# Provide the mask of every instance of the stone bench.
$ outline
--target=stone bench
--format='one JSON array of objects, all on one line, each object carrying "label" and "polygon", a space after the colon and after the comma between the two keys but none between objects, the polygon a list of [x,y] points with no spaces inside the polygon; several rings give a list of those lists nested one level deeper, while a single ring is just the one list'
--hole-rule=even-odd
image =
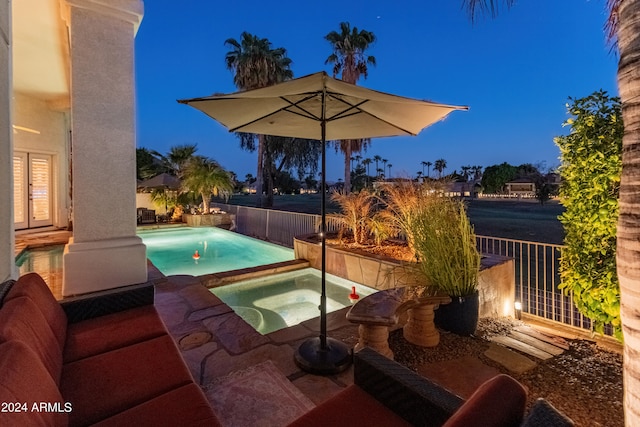
[{"label": "stone bench", "polygon": [[434,311],[441,304],[447,304],[451,302],[450,296],[420,296],[422,288],[414,287],[400,287],[377,292],[358,300],[351,308],[346,316],[347,320],[353,323],[359,324],[359,340],[355,347],[356,352],[367,346],[393,360],[393,353],[388,344],[389,328],[397,325],[401,317],[408,313],[408,319],[403,328],[403,336],[410,342],[416,345],[429,347],[436,346],[439,342],[439,334],[433,321],[434,317]]}]

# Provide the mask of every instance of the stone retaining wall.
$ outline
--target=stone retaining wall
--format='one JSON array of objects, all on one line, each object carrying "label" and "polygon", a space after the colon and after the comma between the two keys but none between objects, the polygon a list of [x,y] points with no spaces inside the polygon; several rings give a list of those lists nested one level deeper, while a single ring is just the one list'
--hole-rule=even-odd
[{"label": "stone retaining wall", "polygon": [[[382,290],[403,286],[410,286],[418,284],[409,274],[401,262],[389,258],[349,249],[340,249],[327,246],[326,257],[326,272],[370,287]],[[483,255],[479,277],[480,317],[499,316],[513,316],[514,312],[515,290],[515,264],[513,259],[494,255]],[[303,236],[299,236],[294,239],[294,252],[296,259],[305,259],[309,261],[311,267],[321,270],[321,245],[317,242],[314,234]]]}]

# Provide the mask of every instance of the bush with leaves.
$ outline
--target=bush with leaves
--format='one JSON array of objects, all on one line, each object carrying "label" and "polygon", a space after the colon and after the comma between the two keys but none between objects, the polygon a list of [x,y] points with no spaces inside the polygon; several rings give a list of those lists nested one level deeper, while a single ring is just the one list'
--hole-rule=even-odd
[{"label": "bush with leaves", "polygon": [[561,162],[560,172],[562,179],[560,193],[561,201],[567,210],[559,217],[565,229],[565,245],[560,262],[561,288],[573,294],[574,301],[580,312],[592,320],[594,331],[602,333],[605,324],[612,324],[616,338],[621,339],[620,294],[616,270],[616,226],[618,215],[618,200],[621,170],[621,154],[623,130],[620,102],[617,97],[609,97],[605,91],[598,91],[587,97],[579,99],[570,99],[571,103],[567,105],[569,114],[573,116],[564,123],[572,128],[569,135],[554,138],[561,151]]}]

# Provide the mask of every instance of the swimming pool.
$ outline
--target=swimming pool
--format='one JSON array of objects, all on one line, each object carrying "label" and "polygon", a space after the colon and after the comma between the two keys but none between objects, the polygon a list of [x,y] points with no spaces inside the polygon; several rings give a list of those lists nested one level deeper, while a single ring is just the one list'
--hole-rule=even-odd
[{"label": "swimming pool", "polygon": [[[265,278],[253,279],[211,289],[212,292],[228,305],[240,316],[255,329],[262,334],[266,334],[295,325],[320,315],[319,308],[321,292],[321,274],[317,269],[308,268],[292,272],[269,276]],[[352,305],[349,296],[354,285],[361,298],[378,290],[328,274],[326,274],[327,313]]]},{"label": "swimming pool", "polygon": [[138,235],[147,247],[147,257],[165,275],[187,274],[196,276],[251,267],[292,260],[294,259],[294,251],[290,249],[218,228],[209,228],[178,227],[167,229],[144,231],[139,231]]},{"label": "swimming pool", "polygon": [[[175,227],[170,229],[143,231],[137,232],[147,247],[147,256],[156,267],[165,275],[187,274],[196,276],[257,266],[295,259],[293,250],[222,229],[214,228]],[[62,278],[62,262],[64,244],[25,251],[15,259],[21,275],[30,272],[36,272],[44,277],[56,272]],[[199,256],[197,260],[193,256],[197,249]]]}]

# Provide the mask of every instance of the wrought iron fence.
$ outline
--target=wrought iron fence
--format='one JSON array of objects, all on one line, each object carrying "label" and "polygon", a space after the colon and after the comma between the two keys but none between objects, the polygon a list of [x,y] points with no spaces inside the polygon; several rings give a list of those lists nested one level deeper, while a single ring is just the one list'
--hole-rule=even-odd
[{"label": "wrought iron fence", "polygon": [[[478,249],[483,253],[500,255],[514,258],[515,265],[516,300],[521,303],[522,312],[582,329],[591,330],[591,321],[580,313],[574,304],[572,294],[566,295],[559,289],[560,282],[559,263],[562,249],[561,245],[549,244],[485,236],[477,236]],[[214,205],[229,213],[236,215],[236,228],[239,233],[271,241],[289,247],[293,247],[293,238],[298,235],[313,233],[319,231],[320,215],[272,210],[216,203]],[[326,224],[329,232],[338,230],[337,224],[329,219]],[[612,335],[612,329],[605,326],[605,335]]]}]

